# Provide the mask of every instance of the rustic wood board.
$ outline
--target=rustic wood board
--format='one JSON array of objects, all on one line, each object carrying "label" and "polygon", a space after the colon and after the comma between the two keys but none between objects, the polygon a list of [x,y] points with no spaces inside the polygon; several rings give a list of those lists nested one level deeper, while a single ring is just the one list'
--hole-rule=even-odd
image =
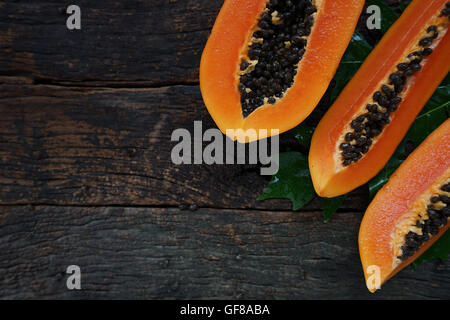
[{"label": "rustic wood board", "polygon": [[[83,16],[82,32],[68,32],[60,1],[45,0],[36,2],[0,1],[0,298],[220,298],[305,299],[324,298],[411,299],[450,298],[450,271],[447,264],[435,261],[424,264],[415,273],[409,267],[388,283],[381,292],[371,295],[365,288],[358,255],[357,234],[362,215],[369,201],[366,186],[351,193],[338,213],[327,224],[323,223],[319,200],[315,199],[299,212],[292,212],[290,202],[286,200],[255,201],[269,179],[260,175],[258,165],[174,166],[170,159],[172,130],[184,127],[192,132],[194,120],[201,120],[205,129],[215,127],[202,102],[198,82],[198,68],[201,52],[222,2],[217,0],[86,1],[79,1]],[[65,268],[71,264],[79,264],[82,270],[82,291],[68,291],[65,285]],[[281,150],[301,150],[288,132],[281,137]],[[328,105],[326,95],[317,111],[308,121],[316,122]],[[179,204],[196,205],[200,211],[183,211],[178,209]]]},{"label": "rustic wood board", "polygon": [[[365,287],[356,245],[361,213],[341,213],[327,224],[323,223],[320,212],[297,212],[203,209],[193,212],[187,212],[172,208],[134,208],[112,207],[12,206],[0,208],[0,251],[2,255],[0,266],[2,297],[7,298],[142,298],[155,299],[159,298],[278,299],[322,299],[345,298],[362,299],[385,298],[393,299],[402,298],[418,299],[449,298],[450,272],[448,265],[429,263],[414,271],[406,269],[377,294],[370,294]],[[65,268],[73,264],[80,266],[82,274],[82,291],[67,291]]]}]

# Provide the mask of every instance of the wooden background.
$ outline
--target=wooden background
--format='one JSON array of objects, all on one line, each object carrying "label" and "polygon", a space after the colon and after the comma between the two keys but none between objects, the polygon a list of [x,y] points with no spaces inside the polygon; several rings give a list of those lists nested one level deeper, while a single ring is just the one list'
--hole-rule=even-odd
[{"label": "wooden background", "polygon": [[[56,0],[0,1],[0,298],[78,298],[197,299],[212,298],[235,299],[413,299],[450,298],[450,266],[438,261],[428,262],[414,271],[410,267],[386,284],[380,292],[371,295],[365,287],[357,246],[357,234],[362,215],[369,201],[366,186],[354,191],[330,222],[324,224],[318,198],[299,212],[292,212],[288,200],[255,201],[269,179],[259,175],[259,167],[254,165],[174,166],[170,159],[172,131],[177,128],[193,129],[193,120],[202,120],[204,129],[215,127],[202,102],[198,84],[198,70],[201,53],[222,2],[218,0],[77,1],[82,11],[82,30],[70,32],[66,27],[65,5]],[[66,267],[73,264],[80,265],[82,273],[82,291],[69,291],[66,287]],[[295,150],[299,148],[288,133],[281,136],[282,150]],[[315,122],[328,106],[327,95],[308,122]],[[196,205],[199,210],[179,210],[179,204]],[[378,36],[375,32],[367,35],[374,39]],[[362,21],[359,28],[367,34]]]}]

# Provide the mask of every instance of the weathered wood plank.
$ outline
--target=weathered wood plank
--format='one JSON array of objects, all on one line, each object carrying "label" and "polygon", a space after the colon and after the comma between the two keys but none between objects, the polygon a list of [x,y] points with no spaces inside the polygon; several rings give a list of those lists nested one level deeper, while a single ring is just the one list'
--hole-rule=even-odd
[{"label": "weathered wood plank", "polygon": [[[431,262],[421,266],[415,271],[406,268],[375,294],[370,294],[365,287],[357,249],[357,233],[361,217],[360,213],[340,213],[329,223],[323,224],[320,212],[302,213],[203,209],[196,212],[188,213],[175,209],[106,207],[90,208],[58,207],[2,206],[0,212],[0,298],[182,298],[195,299],[200,298],[287,299],[368,298],[400,299],[450,298],[450,266]],[[77,292],[66,290],[66,267],[73,264],[80,266],[82,273],[82,290]]]},{"label": "weathered wood plank", "polygon": [[[0,204],[120,205],[175,206],[185,203],[203,207],[226,208],[253,208],[287,210],[291,209],[289,201],[255,201],[270,177],[261,176],[257,165],[174,165],[171,160],[171,151],[177,142],[171,142],[172,131],[178,128],[186,128],[193,134],[194,120],[202,120],[204,129],[215,127],[202,102],[198,86],[179,86],[149,89],[106,89],[66,88],[57,86],[27,85],[26,80],[16,79],[16,85],[11,78],[7,78],[0,87]],[[343,208],[364,210],[368,200],[365,188],[352,193]],[[286,133],[280,140],[290,148],[296,148]],[[319,201],[314,201],[307,209],[320,209]]]},{"label": "weathered wood plank", "polygon": [[81,30],[69,31],[66,26],[65,3],[57,0],[46,0],[35,2],[13,1],[0,1],[0,75],[26,75],[40,83],[78,83],[78,85],[123,86],[127,85],[158,86],[176,83],[189,83],[198,82],[198,69],[202,50],[221,5],[223,1],[199,0],[154,0],[150,1],[132,0],[124,2],[107,0],[99,1],[78,1],[77,5],[82,9],[82,21]]},{"label": "weathered wood plank", "polygon": [[[92,86],[159,86],[177,84],[198,83],[198,69],[202,51],[223,1],[219,0],[131,0],[124,2],[109,0],[93,1],[81,0],[76,3],[82,9],[82,30],[70,31],[66,28],[66,5],[57,0],[43,0],[35,3],[20,1],[0,1],[0,75],[14,75],[27,76],[38,83]],[[367,30],[366,23],[367,15],[362,13],[358,29],[374,42],[380,37],[380,32]],[[386,0],[392,6],[404,1]]]}]

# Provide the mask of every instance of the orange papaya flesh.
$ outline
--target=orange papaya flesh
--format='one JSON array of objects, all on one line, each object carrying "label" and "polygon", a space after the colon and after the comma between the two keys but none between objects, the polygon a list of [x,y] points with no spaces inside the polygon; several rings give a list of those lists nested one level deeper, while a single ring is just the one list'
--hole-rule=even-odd
[{"label": "orange papaya flesh", "polygon": [[[386,185],[379,191],[369,206],[362,220],[359,233],[359,251],[366,282],[372,274],[368,272],[370,266],[377,266],[380,271],[380,284],[382,284],[412,262],[433,244],[449,227],[450,205],[450,120],[449,118],[425,140],[402,164],[390,178]],[[374,292],[376,288],[369,287],[370,291]]]},{"label": "orange papaya flesh", "polygon": [[369,181],[383,168],[432,94],[450,70],[450,35],[448,31],[449,21],[448,16],[442,14],[446,1],[440,0],[423,1],[414,0],[381,40],[320,122],[313,136],[310,149],[309,162],[313,183],[317,193],[323,197],[334,197],[347,193]]},{"label": "orange papaya flesh", "polygon": [[[287,1],[279,1],[275,7],[270,0],[226,0],[222,6],[202,55],[200,67],[200,86],[204,102],[211,116],[221,131],[227,135],[227,130],[235,130],[235,135],[228,134],[230,138],[244,143],[263,138],[259,133],[267,130],[267,137],[274,133],[282,133],[296,126],[310,114],[322,97],[334,75],[353,33],[364,4],[363,0],[302,0],[290,1],[298,8],[289,14],[289,8],[285,8]],[[258,133],[253,137],[245,136],[246,130],[254,129]]]}]

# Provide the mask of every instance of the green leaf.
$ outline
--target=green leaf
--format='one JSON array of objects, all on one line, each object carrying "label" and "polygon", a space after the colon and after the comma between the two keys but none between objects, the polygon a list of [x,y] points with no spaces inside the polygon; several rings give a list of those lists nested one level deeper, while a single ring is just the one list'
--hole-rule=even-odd
[{"label": "green leaf", "polygon": [[438,88],[432,97],[428,102],[409,130],[405,137],[383,170],[369,182],[369,188],[370,196],[373,197],[376,193],[388,180],[390,176],[401,164],[407,158],[406,149],[406,145],[409,144],[416,147],[432,132],[444,122],[447,118],[450,106],[450,82],[448,76]]},{"label": "green leaf", "polygon": [[321,198],[321,202],[324,218],[324,222],[328,222],[330,219],[334,214],[341,206],[347,195],[337,197],[333,198]]},{"label": "green leaf", "polygon": [[262,195],[256,200],[261,200],[277,198],[286,198],[292,200],[293,210],[298,210],[313,199],[315,196],[315,192],[310,175],[307,157],[298,152],[286,152],[280,154],[279,163],[279,168],[278,173],[273,176],[272,179],[264,190]]},{"label": "green leaf", "polygon": [[334,79],[336,83],[334,88],[331,94],[331,101],[335,100],[345,86],[354,75],[371,51],[373,49],[371,45],[366,41],[362,35],[357,32],[355,32],[344,55],[342,59],[339,67],[335,75]]},{"label": "green leaf", "polygon": [[450,230],[446,231],[433,245],[418,258],[412,263],[413,270],[415,269],[424,262],[437,258],[442,260],[446,260],[450,252]]},{"label": "green leaf", "polygon": [[381,31],[383,34],[386,33],[393,23],[398,19],[398,15],[397,14],[388,4],[383,1],[379,0],[367,0],[368,6],[373,5],[375,5],[379,7],[381,11]]},{"label": "green leaf", "polygon": [[[280,155],[280,169],[277,175],[274,176],[271,181],[258,200],[273,198],[287,198],[292,201],[294,210],[297,210],[314,198],[316,194],[310,178],[309,168],[307,158],[302,154],[293,152]],[[321,198],[322,207],[324,216],[324,221],[327,222],[342,204],[346,196],[331,198]],[[309,149],[311,141],[315,128],[305,125],[301,125],[291,130],[297,140],[304,148]],[[289,173],[293,168],[295,172],[302,172],[300,176],[295,178],[289,177],[295,173]]]},{"label": "green leaf", "polygon": [[386,165],[373,179],[369,181],[369,188],[370,198],[373,198],[376,194],[389,179],[389,178],[401,164],[405,160],[400,149],[404,148],[403,142]]},{"label": "green leaf", "polygon": [[315,128],[308,126],[304,125],[300,125],[293,129],[291,131],[296,139],[304,148],[309,149],[313,133],[314,133]]}]

